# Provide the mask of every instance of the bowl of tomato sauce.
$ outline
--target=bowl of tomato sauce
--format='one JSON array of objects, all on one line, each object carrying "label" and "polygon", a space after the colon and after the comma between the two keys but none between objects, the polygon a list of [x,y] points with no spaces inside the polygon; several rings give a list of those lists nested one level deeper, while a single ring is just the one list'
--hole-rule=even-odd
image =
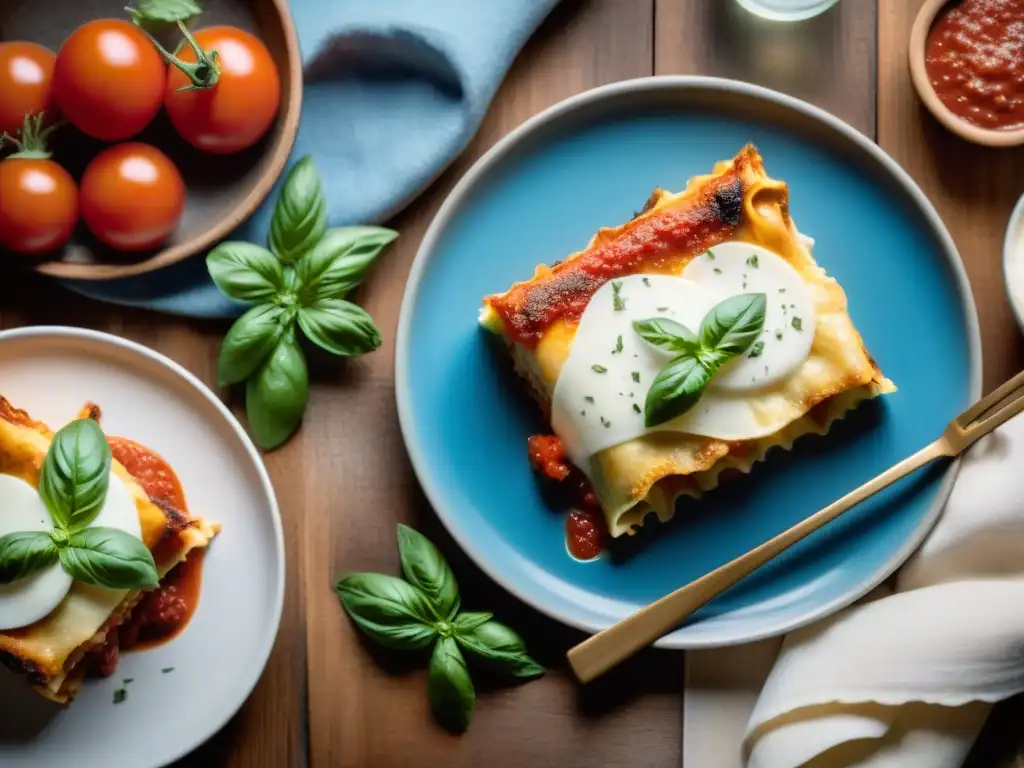
[{"label": "bowl of tomato sauce", "polygon": [[945,127],[969,141],[990,147],[1008,147],[1024,144],[1024,0],[926,0],[912,28],[909,52],[912,79],[919,96],[930,111]]}]

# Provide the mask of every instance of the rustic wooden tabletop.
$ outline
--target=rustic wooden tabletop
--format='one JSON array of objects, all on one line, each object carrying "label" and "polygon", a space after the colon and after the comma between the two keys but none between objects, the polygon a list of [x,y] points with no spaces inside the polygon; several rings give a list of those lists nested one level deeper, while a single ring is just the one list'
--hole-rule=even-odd
[{"label": "rustic wooden tabletop", "polygon": [[[384,349],[350,364],[317,357],[309,410],[298,438],[266,459],[279,495],[287,539],[288,579],[284,615],[274,654],[254,695],[226,729],[181,765],[223,765],[249,768],[399,766],[564,766],[677,768],[681,761],[683,654],[647,651],[597,683],[581,690],[564,669],[564,651],[583,637],[512,599],[471,564],[444,531],[422,497],[404,450],[395,413],[392,350],[403,285],[422,235],[449,190],[474,161],[504,134],[547,106],[594,86],[654,74],[711,74],[759,83],[818,104],[874,139],[914,176],[937,207],[957,242],[976,295],[984,342],[985,385],[991,387],[1022,366],[1024,347],[1002,289],[1001,241],[1012,203],[1024,189],[1024,150],[987,150],[967,144],[941,128],[918,103],[909,80],[906,51],[910,27],[921,0],[845,0],[815,21],[792,25],[759,23],[728,0],[564,0],[518,58],[470,148],[416,203],[391,223],[403,236],[378,266],[360,298],[383,330]],[[408,521],[435,539],[453,563],[468,607],[491,609],[525,636],[534,656],[555,670],[542,680],[517,688],[483,692],[471,730],[462,737],[449,736],[433,724],[428,710],[424,669],[396,669],[361,642],[341,610],[331,585],[340,573],[356,570],[397,571],[394,525]],[[0,284],[0,321],[3,327],[55,323],[97,328],[141,342],[176,360],[214,387],[217,351],[226,323],[186,320],[89,302],[40,277]],[[997,709],[972,764],[990,766],[1015,751],[1022,705]]]}]

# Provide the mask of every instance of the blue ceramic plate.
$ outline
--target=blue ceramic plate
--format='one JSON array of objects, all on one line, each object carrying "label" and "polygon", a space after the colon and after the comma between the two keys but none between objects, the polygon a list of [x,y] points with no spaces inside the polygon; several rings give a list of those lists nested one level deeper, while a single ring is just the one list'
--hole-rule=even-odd
[{"label": "blue ceramic plate", "polygon": [[[743,83],[703,78],[652,78],[608,86],[566,101],[521,126],[478,162],[455,189],[433,222],[416,259],[404,299],[398,333],[396,385],[401,428],[418,477],[440,518],[480,567],[514,594],[553,617],[590,632],[599,630],[775,535],[935,439],[947,422],[980,394],[980,346],[976,315],[961,262],[937,214],[907,174],[869,140],[827,113],[788,97]],[[790,454],[778,450],[748,476],[726,484],[699,501],[681,502],[672,524],[649,524],[615,556],[581,564],[565,552],[563,511],[546,506],[526,459],[526,437],[545,427],[496,340],[476,326],[481,299],[531,275],[537,262],[552,262],[583,247],[598,227],[625,222],[656,186],[679,191],[692,175],[708,173],[716,161],[731,158],[748,140],[757,144],[770,175],[789,183],[792,214],[800,230],[816,239],[815,258],[845,287],[853,320],[883,371],[899,386],[898,393],[861,406],[824,437],[805,437]],[[954,479],[954,464],[919,473],[847,514],[711,603],[659,643],[664,647],[691,648],[732,644],[782,633],[850,604],[891,573],[918,545],[936,518]]]}]

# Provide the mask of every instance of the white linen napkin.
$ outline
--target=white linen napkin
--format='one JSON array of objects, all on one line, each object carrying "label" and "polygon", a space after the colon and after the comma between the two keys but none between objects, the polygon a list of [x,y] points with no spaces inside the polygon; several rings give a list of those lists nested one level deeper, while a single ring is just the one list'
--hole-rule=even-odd
[{"label": "white linen napkin", "polygon": [[973,447],[965,457],[945,511],[931,534],[898,574],[894,591],[881,588],[852,608],[787,636],[772,667],[778,639],[736,648],[688,653],[683,768],[792,768],[811,765],[815,768],[958,768],[967,755],[994,702],[1024,691],[1024,417],[1017,417]]}]

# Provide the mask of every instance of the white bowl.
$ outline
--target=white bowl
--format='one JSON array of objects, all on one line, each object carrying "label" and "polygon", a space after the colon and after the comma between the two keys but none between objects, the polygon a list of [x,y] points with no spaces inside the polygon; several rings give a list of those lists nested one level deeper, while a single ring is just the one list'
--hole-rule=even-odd
[{"label": "white bowl", "polygon": [[1008,298],[1019,326],[1024,332],[1024,196],[1022,196],[1011,213],[1003,248],[1003,266],[1005,286]]}]

